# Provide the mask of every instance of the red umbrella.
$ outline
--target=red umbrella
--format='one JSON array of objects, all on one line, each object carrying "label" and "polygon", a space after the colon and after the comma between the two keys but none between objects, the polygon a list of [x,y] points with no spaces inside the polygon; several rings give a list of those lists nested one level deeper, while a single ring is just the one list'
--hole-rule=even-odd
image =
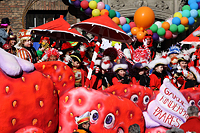
[{"label": "red umbrella", "polygon": [[89,84],[89,80],[91,79],[92,72],[94,65],[95,59],[96,61],[97,54],[99,50],[99,48],[101,44],[101,38],[105,38],[109,40],[121,42],[127,43],[131,43],[132,42],[132,38],[125,33],[110,17],[107,16],[109,15],[101,15],[103,16],[94,17],[83,21],[75,24],[71,25],[72,28],[78,27],[86,31],[87,32],[92,34],[98,36],[98,41],[96,46],[95,49],[92,59],[89,71],[87,78],[86,84],[87,88]]},{"label": "red umbrella", "polygon": [[45,24],[39,26],[32,29],[32,33],[35,34],[46,36],[53,38],[57,40],[73,41],[80,42],[88,42],[88,40],[83,36],[75,29],[71,29],[70,24],[62,18],[65,16],[61,15],[60,18],[57,19],[53,21],[51,21]]}]

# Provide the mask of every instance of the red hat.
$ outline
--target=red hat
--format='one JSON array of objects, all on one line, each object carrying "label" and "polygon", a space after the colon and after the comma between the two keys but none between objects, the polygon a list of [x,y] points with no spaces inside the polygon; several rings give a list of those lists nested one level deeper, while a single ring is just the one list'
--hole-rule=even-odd
[{"label": "red hat", "polygon": [[39,43],[40,43],[41,45],[43,40],[47,40],[47,43],[50,44],[50,40],[49,37],[44,37],[42,36]]},{"label": "red hat", "polygon": [[11,45],[6,43],[7,44],[4,44],[2,48],[5,50],[8,50],[12,48]]},{"label": "red hat", "polygon": [[150,43],[149,45],[148,43],[148,47],[152,47],[153,45],[153,39],[151,34],[147,34],[143,39],[143,40],[149,38],[151,40]]},{"label": "red hat", "polygon": [[31,37],[30,30],[22,29],[18,32],[18,36],[20,40],[27,40],[31,39]]},{"label": "red hat", "polygon": [[53,48],[49,48],[45,53],[48,57],[47,61],[49,59],[51,55],[55,55],[57,58],[58,59],[60,55],[60,54],[57,49]]},{"label": "red hat", "polygon": [[73,47],[74,46],[70,46],[72,45],[68,42],[64,43],[63,43],[61,47],[61,51],[62,50],[72,49]]}]

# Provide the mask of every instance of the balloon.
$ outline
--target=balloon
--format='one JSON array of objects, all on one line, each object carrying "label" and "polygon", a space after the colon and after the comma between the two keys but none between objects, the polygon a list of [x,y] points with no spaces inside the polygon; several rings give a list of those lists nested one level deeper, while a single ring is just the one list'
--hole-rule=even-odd
[{"label": "balloon", "polygon": [[95,16],[100,16],[100,10],[98,9],[94,9],[92,12],[92,16],[97,17]]},{"label": "balloon", "polygon": [[100,14],[103,15],[106,13],[108,13],[110,12],[106,9],[102,9]]},{"label": "balloon", "polygon": [[181,33],[185,31],[185,27],[181,24],[179,25],[178,26],[178,33]]},{"label": "balloon", "polygon": [[166,31],[165,30],[165,29],[161,27],[162,28],[158,28],[157,33],[159,36],[164,36]]},{"label": "balloon", "polygon": [[80,2],[82,3],[80,4],[83,9],[87,9],[89,5],[89,2],[84,0],[85,1]]},{"label": "balloon", "polygon": [[165,22],[167,22],[171,25],[172,24],[172,20],[169,19]]},{"label": "balloon", "polygon": [[200,8],[200,2],[196,3],[198,4],[198,8]]},{"label": "balloon", "polygon": [[187,23],[189,22],[187,17],[182,17],[181,20],[181,24],[185,26],[185,25],[189,24]]},{"label": "balloon", "polygon": [[191,11],[193,9],[198,10],[198,4],[195,2],[190,5]]},{"label": "balloon", "polygon": [[112,20],[118,25],[120,23],[120,19],[117,17],[113,17]]},{"label": "balloon", "polygon": [[123,17],[118,18],[120,19],[120,25],[122,25],[126,24],[126,19],[127,18]]},{"label": "balloon", "polygon": [[131,29],[131,33],[134,35],[135,35],[139,32],[139,28],[138,27],[134,27]]},{"label": "balloon", "polygon": [[198,11],[194,9],[193,9],[190,11],[191,17],[196,18],[198,15]]},{"label": "balloon", "polygon": [[177,11],[180,12],[182,15],[182,11]]},{"label": "balloon", "polygon": [[69,0],[69,2],[72,6],[74,3],[74,1]]},{"label": "balloon", "polygon": [[171,24],[173,25],[170,25],[170,29],[169,30],[173,33],[177,32],[178,28],[179,27],[175,24]]},{"label": "balloon", "polygon": [[189,27],[187,24],[185,27],[185,31],[186,31],[190,28]]},{"label": "balloon", "polygon": [[143,27],[145,29],[149,28],[154,22],[155,18],[155,15],[152,9],[148,7],[144,7],[146,6],[142,7],[139,7],[141,8],[137,9],[134,15],[134,21],[137,27],[140,27],[138,28]]},{"label": "balloon", "polygon": [[161,29],[162,23],[160,21],[156,21],[155,23],[159,29],[160,27]]},{"label": "balloon", "polygon": [[132,30],[133,27],[136,27],[136,24],[134,22],[130,22],[129,24]]},{"label": "balloon", "polygon": [[153,32],[149,29],[146,30],[148,35],[153,35]]},{"label": "balloon", "polygon": [[121,25],[117,25],[121,28],[122,30],[122,26]]},{"label": "balloon", "polygon": [[126,18],[126,23],[129,24],[130,23],[130,19],[128,18]]},{"label": "balloon", "polygon": [[182,11],[187,10],[189,10],[190,12],[191,9],[189,5],[185,5],[182,7]]},{"label": "balloon", "polygon": [[190,5],[195,2],[197,1],[195,0],[188,0],[188,4]]},{"label": "balloon", "polygon": [[86,15],[90,16],[92,13],[92,9],[88,7],[84,12]]},{"label": "balloon", "polygon": [[163,29],[168,30],[170,28],[170,24],[167,22],[163,22],[162,24],[162,28],[165,28]]},{"label": "balloon", "polygon": [[95,1],[90,1],[89,3],[89,7],[92,9],[96,9],[97,7],[97,2]]},{"label": "balloon", "polygon": [[196,0],[197,3],[200,2],[200,0]]},{"label": "balloon", "polygon": [[105,10],[106,8],[109,12],[110,9],[110,6],[107,4],[105,4]]},{"label": "balloon", "polygon": [[154,41],[158,41],[159,39],[159,35],[157,33],[153,33],[153,36],[152,37]]},{"label": "balloon", "polygon": [[80,0],[76,0],[75,2],[74,0],[74,5],[76,8],[80,8],[80,2],[81,4]]},{"label": "balloon", "polygon": [[181,21],[180,18],[176,17],[175,16],[172,20],[172,23],[178,25],[179,25]]},{"label": "balloon", "polygon": [[164,38],[168,39],[172,38],[172,32],[168,30],[167,30],[164,36]]},{"label": "balloon", "polygon": [[126,33],[130,36],[132,36],[132,33],[130,32]]},{"label": "balloon", "polygon": [[200,17],[200,9],[196,10],[198,11],[198,16],[196,17]]},{"label": "balloon", "polygon": [[130,32],[131,29],[129,24],[124,24],[122,27],[122,28],[126,33]]},{"label": "balloon", "polygon": [[84,12],[83,8],[81,6],[80,11]]},{"label": "balloon", "polygon": [[99,2],[97,5],[97,9],[101,10],[105,8],[105,4],[103,2]]},{"label": "balloon", "polygon": [[174,17],[179,17],[181,19],[182,18],[182,14],[180,12],[176,12],[174,15]]},{"label": "balloon", "polygon": [[139,31],[136,36],[138,40],[143,40],[143,39],[145,35],[145,33],[141,31]]},{"label": "balloon", "polygon": [[188,25],[193,25],[195,21],[193,17],[189,17],[188,20],[188,22],[189,20]]},{"label": "balloon", "polygon": [[189,18],[190,16],[190,11],[188,10],[184,10],[182,13],[182,17],[186,17]]},{"label": "balloon", "polygon": [[194,18],[195,20],[195,24],[197,22],[198,18]]},{"label": "balloon", "polygon": [[172,33],[172,38],[176,38],[178,35],[178,33],[176,32],[174,33]]},{"label": "balloon", "polygon": [[159,42],[163,42],[164,41],[164,37],[159,37]]},{"label": "balloon", "polygon": [[116,16],[116,14],[114,10],[109,10],[109,16],[111,19]]},{"label": "balloon", "polygon": [[154,33],[156,33],[158,29],[158,26],[155,24],[153,24],[150,28],[150,30]]},{"label": "balloon", "polygon": [[116,17],[120,18],[121,16],[119,12],[118,11],[114,11],[116,12]]},{"label": "balloon", "polygon": [[98,3],[101,1],[99,0],[93,0],[96,1]]}]

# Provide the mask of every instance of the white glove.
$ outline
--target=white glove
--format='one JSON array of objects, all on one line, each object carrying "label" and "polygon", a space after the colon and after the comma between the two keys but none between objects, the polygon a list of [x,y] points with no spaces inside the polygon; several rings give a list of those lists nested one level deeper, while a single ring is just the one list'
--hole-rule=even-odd
[{"label": "white glove", "polygon": [[147,39],[143,39],[143,42],[144,46],[147,46]]},{"label": "white glove", "polygon": [[82,52],[86,51],[86,47],[83,45],[80,46],[80,51],[84,51]]},{"label": "white glove", "polygon": [[23,71],[28,72],[30,72],[34,70],[34,66],[33,63],[29,62],[29,61],[22,59],[7,52],[0,48],[0,69],[2,69],[7,75],[12,76],[16,76],[20,75]]},{"label": "white glove", "polygon": [[196,60],[196,55],[192,55],[192,61]]}]

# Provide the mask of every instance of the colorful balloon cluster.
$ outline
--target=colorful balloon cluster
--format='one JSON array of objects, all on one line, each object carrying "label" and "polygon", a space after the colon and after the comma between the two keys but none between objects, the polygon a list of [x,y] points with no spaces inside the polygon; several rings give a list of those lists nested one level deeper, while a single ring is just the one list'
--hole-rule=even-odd
[{"label": "colorful balloon cluster", "polygon": [[104,15],[106,11],[107,12],[112,20],[129,35],[133,35],[136,36],[139,41],[143,41],[142,40],[146,34],[152,34],[154,42],[155,41],[159,41],[161,42],[165,40],[163,39],[167,39],[176,38],[180,32],[181,33],[182,33],[189,28],[189,25],[193,25],[197,20],[198,17],[200,17],[200,0],[190,0],[188,1],[188,5],[186,5],[182,7],[182,11],[176,12],[173,17],[174,18],[170,18],[163,22],[157,21],[154,24],[155,18],[155,17],[154,13],[152,9],[148,7],[141,7],[135,12],[134,17],[134,22],[130,22],[130,18],[121,17],[120,13],[111,9],[110,5],[105,4],[99,0],[69,0],[69,2],[82,11],[87,15],[93,17]]}]

